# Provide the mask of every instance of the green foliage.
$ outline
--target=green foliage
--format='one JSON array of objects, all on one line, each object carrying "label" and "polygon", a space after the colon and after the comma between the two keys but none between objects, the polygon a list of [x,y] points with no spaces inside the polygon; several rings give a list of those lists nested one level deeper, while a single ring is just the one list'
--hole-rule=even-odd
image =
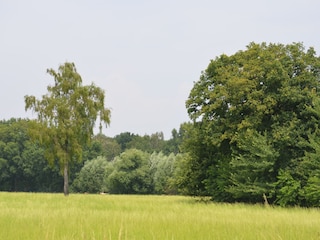
[{"label": "green foliage", "polygon": [[181,125],[182,139],[182,143],[181,148],[182,152],[187,153],[182,161],[178,163],[177,171],[178,171],[176,182],[179,189],[182,193],[194,196],[211,196],[217,201],[224,201],[230,198],[230,194],[225,189],[229,182],[228,176],[229,172],[229,163],[231,159],[230,152],[230,147],[224,141],[219,144],[215,145],[211,143],[218,140],[214,138],[214,136],[210,135],[210,130],[203,123],[195,122],[194,124],[186,123]]},{"label": "green foliage", "polygon": [[163,150],[164,153],[167,154],[173,153],[176,154],[180,153],[180,147],[182,139],[182,134],[181,129],[182,131],[181,127],[178,132],[176,129],[174,129],[171,131],[172,135],[170,139],[165,142]]},{"label": "green foliage", "polygon": [[[186,104],[189,115],[193,123],[193,127],[187,127],[182,145],[191,158],[188,163],[187,172],[192,180],[185,181],[189,194],[206,194],[223,201],[258,201],[263,191],[282,205],[295,204],[305,204],[309,205],[308,200],[299,201],[308,195],[305,188],[301,193],[300,188],[304,188],[309,178],[307,165],[300,163],[306,161],[306,157],[310,151],[314,152],[308,143],[311,133],[315,132],[318,128],[320,117],[320,60],[312,47],[306,50],[302,44],[294,43],[289,45],[261,43],[263,44],[250,43],[245,51],[240,51],[230,56],[222,55],[211,61],[209,65],[194,85]],[[272,186],[276,181],[281,190],[274,196]],[[291,174],[292,178],[284,181],[281,169]],[[289,199],[289,191],[298,194]],[[316,156],[310,156],[315,162]]]},{"label": "green foliage", "polygon": [[5,191],[50,191],[54,192],[58,190],[61,183],[58,170],[54,167],[49,167],[44,157],[44,153],[43,149],[31,141],[27,133],[30,121],[19,119],[10,119],[9,121],[0,121],[0,190]]},{"label": "green foliage", "polygon": [[302,159],[302,161],[299,161],[293,173],[300,179],[302,189],[300,192],[300,198],[303,205],[309,206],[313,206],[320,207],[320,179],[319,181],[320,175],[320,136],[319,134],[320,132],[318,128],[314,133],[308,135],[308,141],[305,145],[310,149],[304,153],[305,155]]},{"label": "green foliage", "polygon": [[172,185],[172,181],[175,168],[175,163],[177,156],[172,153],[169,156],[165,155],[161,152],[159,153],[153,153],[150,157],[150,165],[151,163],[150,169],[153,177],[154,191],[157,194],[169,194],[176,193],[176,188]]},{"label": "green foliage", "polygon": [[121,151],[121,147],[114,138],[110,138],[100,133],[96,135],[95,135],[92,140],[90,145],[85,146],[84,150],[83,151],[83,161],[91,160],[98,157],[99,156],[104,156],[109,161],[113,160],[116,156],[120,155]]},{"label": "green foliage", "polygon": [[266,134],[261,134],[248,130],[244,133],[238,135],[236,140],[237,144],[233,150],[233,157],[230,163],[231,167],[230,171],[231,185],[227,190],[233,195],[234,199],[252,202],[260,202],[263,194],[271,194],[273,189],[272,184],[275,180],[274,168],[275,162],[279,154],[275,150]]},{"label": "green foliage", "polygon": [[181,155],[177,155],[174,166],[173,178],[170,181],[170,185],[177,189],[178,192],[184,195],[190,195],[192,193],[193,187],[192,183],[196,181],[193,181],[189,178],[191,174],[189,168],[190,166],[189,161],[192,159],[186,154],[179,154]]},{"label": "green foliage", "polygon": [[[179,193],[196,196],[210,196],[214,201],[235,202],[263,202],[262,194],[266,194],[270,202],[283,206],[301,205],[309,207],[313,206],[320,207],[320,189],[320,60],[312,47],[306,50],[302,44],[296,43],[288,45],[264,43],[260,44],[250,43],[245,51],[240,51],[231,56],[222,55],[213,60],[194,85],[186,104],[192,123],[181,124],[179,131],[173,130],[171,139],[165,141],[162,132],[141,136],[127,132],[110,138],[100,134],[93,136],[93,127],[97,118],[108,125],[110,118],[110,111],[104,108],[104,92],[94,85],[82,86],[82,80],[73,63],[66,63],[60,66],[57,72],[51,69],[47,71],[54,79],[54,84],[47,87],[48,93],[39,100],[32,96],[25,96],[26,109],[31,109],[37,113],[37,121],[12,120],[0,122],[0,190],[13,191],[57,191],[61,182],[58,178],[58,172],[64,172],[64,193],[68,193],[68,181],[72,182],[73,191],[82,192],[98,192],[106,190],[111,193],[129,193],[140,194],[149,193],[166,194]],[[46,162],[45,158],[52,164],[50,168]]]},{"label": "green foliage", "polygon": [[277,203],[281,206],[286,206],[298,204],[300,203],[299,198],[299,192],[301,189],[301,185],[300,181],[296,180],[292,176],[288,171],[280,170],[278,177],[278,181],[275,183],[276,191],[276,203]]},{"label": "green foliage", "polygon": [[[27,130],[33,131],[38,134],[33,121],[16,119],[12,119],[7,121],[0,121],[0,190],[13,191],[56,192],[61,190],[60,168],[59,170],[58,160],[49,165],[45,157],[45,147],[38,144],[37,140],[31,140]],[[69,177],[71,186],[73,192],[86,192],[95,193],[107,190],[105,182],[100,181],[102,177],[105,181],[110,174],[114,171],[114,158],[119,157],[121,150],[120,146],[115,139],[99,134],[92,138],[91,144],[83,147],[83,163],[76,161],[69,165],[70,173]],[[147,156],[147,164],[144,164],[143,171],[147,171],[148,193],[170,194],[177,193],[177,187],[174,174],[176,166],[176,159],[182,158],[178,155],[172,154],[164,154],[161,152],[154,152],[151,156],[144,151],[142,155]],[[152,137],[146,135],[142,137],[134,135],[133,141],[129,143],[124,151],[131,149],[134,144],[138,145],[136,139],[144,139],[147,144],[151,147],[151,139],[154,138],[161,140],[159,146],[166,148],[166,141],[162,139],[161,134],[153,134]],[[126,172],[122,178],[127,178]],[[149,147],[147,151],[152,151]],[[139,177],[143,181],[142,176]]]},{"label": "green foliage", "polygon": [[104,107],[104,91],[93,84],[86,86],[82,86],[82,81],[81,77],[77,72],[74,64],[66,62],[65,64],[60,66],[57,72],[51,68],[46,71],[54,78],[54,84],[47,87],[48,93],[42,96],[41,101],[32,96],[25,96],[25,109],[31,109],[38,114],[37,124],[35,124],[31,134],[32,138],[38,141],[41,145],[45,146],[45,153],[46,157],[51,164],[57,159],[64,177],[64,194],[68,195],[68,185],[69,165],[82,159],[82,147],[90,143],[93,133],[93,128],[99,115],[101,128],[101,122],[110,123],[110,110]]},{"label": "green foliage", "polygon": [[120,145],[121,149],[122,152],[126,150],[127,149],[129,149],[129,145],[130,143],[133,139],[135,135],[129,132],[124,132],[126,133],[120,133],[120,134],[115,136],[114,138],[117,142]]},{"label": "green foliage", "polygon": [[138,149],[142,151],[150,153],[162,151],[165,147],[165,142],[164,137],[162,132],[158,132],[150,135],[139,136],[139,135],[127,132],[126,132],[115,136],[114,138],[119,145],[121,146],[121,150],[122,152],[126,150],[127,149],[132,149],[130,148]]},{"label": "green foliage", "polygon": [[106,158],[102,157],[96,157],[98,158],[88,161],[87,161],[78,174],[71,187],[72,191],[79,192],[96,193],[103,192],[104,190],[104,179],[106,168],[108,164]]},{"label": "green foliage", "polygon": [[275,185],[276,202],[283,206],[294,205],[300,205],[310,207],[320,207],[320,183],[319,179],[320,173],[320,144],[319,129],[316,129],[315,132],[308,134],[308,141],[304,142],[306,151],[304,156],[300,159],[292,163],[290,167],[280,171],[278,176],[278,180]]},{"label": "green foliage", "polygon": [[305,198],[308,206],[320,207],[320,177],[318,174],[317,176],[313,176],[309,177],[308,181],[303,190],[303,195]]},{"label": "green foliage", "polygon": [[98,155],[103,156],[105,156],[108,161],[109,161],[113,160],[116,156],[120,155],[121,151],[121,147],[120,146],[115,139],[108,137],[107,137],[102,134],[99,134],[94,137],[93,142],[100,144],[102,152]]},{"label": "green foliage", "polygon": [[196,128],[200,126],[198,125],[184,124],[180,127],[189,134],[184,136],[184,141],[182,147],[182,151],[185,151],[189,153],[182,161],[178,163],[177,170],[177,176],[176,183],[179,189],[183,194],[187,194],[195,196],[200,195],[206,195],[206,189],[204,181],[207,177],[207,170],[209,166],[210,156],[209,157],[211,151],[209,152],[206,145],[202,144],[205,136],[201,128]]},{"label": "green foliage", "polygon": [[129,149],[124,152],[118,157],[117,157],[112,161],[112,165],[107,171],[106,182],[106,186],[109,193],[122,194],[141,194],[152,193],[152,177],[150,173],[149,158],[149,154],[136,149]]}]

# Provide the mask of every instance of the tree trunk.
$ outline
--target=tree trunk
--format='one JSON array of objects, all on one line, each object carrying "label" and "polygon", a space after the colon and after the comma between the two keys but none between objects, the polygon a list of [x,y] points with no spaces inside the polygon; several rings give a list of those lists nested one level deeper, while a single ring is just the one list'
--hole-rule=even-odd
[{"label": "tree trunk", "polygon": [[64,179],[64,195],[67,196],[69,195],[69,188],[68,173],[68,163],[65,163],[64,166],[64,175],[63,173]]}]

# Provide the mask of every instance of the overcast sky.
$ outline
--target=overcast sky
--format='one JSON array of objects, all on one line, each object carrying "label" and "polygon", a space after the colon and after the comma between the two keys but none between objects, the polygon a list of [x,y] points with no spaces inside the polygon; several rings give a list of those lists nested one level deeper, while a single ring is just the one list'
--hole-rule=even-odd
[{"label": "overcast sky", "polygon": [[67,61],[74,62],[78,71],[82,77],[85,85],[93,82],[106,91],[106,106],[112,109],[111,125],[102,132],[111,137],[127,131],[140,135],[149,134],[162,131],[167,139],[171,137],[172,128],[179,129],[180,124],[189,120],[186,112],[185,103],[194,82],[198,80],[202,70],[206,69],[210,60],[224,53],[230,55],[245,48],[250,42],[284,43],[303,42],[306,47],[314,46],[319,56],[320,48],[320,1],[316,0],[198,0],[50,0],[0,0],[0,119],[35,117],[31,112],[24,112],[24,95],[34,95],[38,97],[46,93],[46,86],[54,82],[46,72],[47,68],[58,69],[59,65]]}]

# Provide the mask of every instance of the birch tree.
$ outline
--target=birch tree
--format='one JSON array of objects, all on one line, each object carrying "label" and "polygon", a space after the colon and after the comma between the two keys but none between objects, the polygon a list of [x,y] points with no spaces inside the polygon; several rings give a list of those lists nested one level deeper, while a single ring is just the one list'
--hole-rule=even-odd
[{"label": "birch tree", "polygon": [[102,123],[110,124],[110,110],[104,106],[105,95],[103,90],[93,84],[86,86],[82,86],[82,79],[80,75],[77,71],[74,63],[67,62],[60,66],[58,71],[49,68],[46,72],[54,78],[54,84],[47,87],[47,94],[43,95],[41,99],[38,99],[34,96],[25,96],[25,110],[31,109],[37,114],[37,118],[31,131],[31,137],[45,147],[45,155],[47,159],[51,164],[58,160],[64,179],[64,193],[66,197],[69,193],[69,170],[72,163],[82,160],[82,152],[83,146],[89,144],[93,134],[93,129],[98,117],[100,121],[100,130],[102,127]]}]

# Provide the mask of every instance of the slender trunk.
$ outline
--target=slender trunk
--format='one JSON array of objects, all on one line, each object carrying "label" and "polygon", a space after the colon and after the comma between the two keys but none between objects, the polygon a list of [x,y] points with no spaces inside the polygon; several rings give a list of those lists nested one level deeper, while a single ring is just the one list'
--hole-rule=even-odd
[{"label": "slender trunk", "polygon": [[68,164],[67,161],[64,165],[64,175],[63,173],[64,179],[64,195],[67,196],[69,195],[69,188],[68,173]]}]

